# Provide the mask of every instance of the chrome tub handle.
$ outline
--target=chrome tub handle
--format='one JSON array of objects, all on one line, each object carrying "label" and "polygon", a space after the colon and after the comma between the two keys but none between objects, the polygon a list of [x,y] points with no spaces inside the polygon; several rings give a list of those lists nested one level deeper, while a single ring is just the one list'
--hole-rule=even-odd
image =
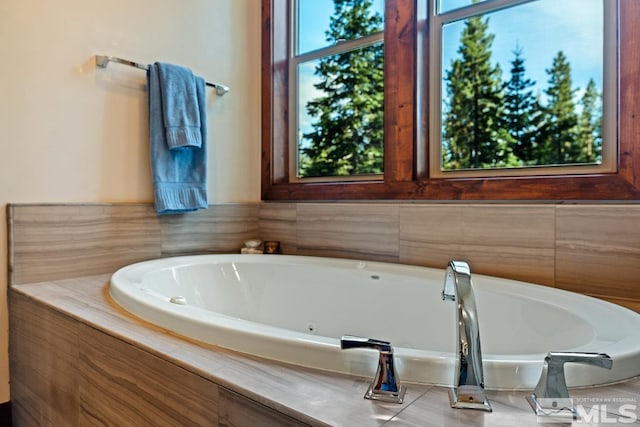
[{"label": "chrome tub handle", "polygon": [[406,387],[400,384],[396,370],[393,353],[393,349],[390,342],[380,340],[349,335],[343,335],[340,342],[342,350],[358,348],[365,348],[379,350],[379,357],[377,371],[364,397],[368,399],[397,403],[402,403],[406,391]]}]

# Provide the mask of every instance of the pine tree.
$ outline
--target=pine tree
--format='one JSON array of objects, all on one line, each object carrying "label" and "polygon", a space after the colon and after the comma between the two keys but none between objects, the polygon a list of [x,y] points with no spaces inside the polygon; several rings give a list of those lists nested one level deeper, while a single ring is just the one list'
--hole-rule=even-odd
[{"label": "pine tree", "polygon": [[505,84],[505,109],[503,118],[505,127],[510,138],[510,149],[517,159],[518,167],[536,164],[534,152],[536,145],[536,138],[541,117],[540,106],[531,88],[535,86],[535,81],[526,78],[525,60],[522,55],[522,50],[518,46],[514,52],[514,58],[511,64],[511,73],[510,78]]},{"label": "pine tree", "polygon": [[499,143],[501,107],[503,96],[503,85],[501,81],[501,71],[498,65],[491,65],[491,48],[495,35],[488,33],[489,19],[484,19],[480,16],[475,16],[466,20],[458,51],[459,57],[453,61],[445,76],[447,96],[443,135],[443,163],[445,169],[476,168],[492,167],[504,162],[504,149]]},{"label": "pine tree", "polygon": [[602,125],[601,102],[601,96],[593,79],[590,79],[584,94],[581,99],[580,103],[582,108],[578,121],[578,137],[582,148],[579,158],[580,161],[586,163],[593,163],[601,161],[602,139]]},{"label": "pine tree", "polygon": [[553,59],[552,68],[545,70],[549,76],[549,85],[545,92],[547,96],[547,104],[544,108],[544,122],[541,128],[541,145],[538,151],[538,163],[547,165],[573,163],[577,162],[581,151],[577,137],[577,117],[575,109],[574,98],[575,91],[572,87],[571,67],[564,52],[559,51]]},{"label": "pine tree", "polygon": [[[306,104],[307,112],[313,118],[312,131],[303,135],[308,142],[307,146],[300,149],[301,159],[301,175],[306,177],[321,176],[351,175],[382,172],[383,163],[383,71],[384,49],[382,44],[375,45],[322,58],[315,69],[315,74],[322,80],[313,86],[324,94]],[[372,0],[334,0],[334,10],[325,39],[330,45],[382,31],[382,16],[371,11]]]}]

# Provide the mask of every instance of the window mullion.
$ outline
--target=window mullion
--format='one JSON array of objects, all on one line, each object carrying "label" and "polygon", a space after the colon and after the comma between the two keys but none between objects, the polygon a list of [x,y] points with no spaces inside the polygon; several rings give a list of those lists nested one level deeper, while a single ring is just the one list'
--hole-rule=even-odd
[{"label": "window mullion", "polygon": [[357,49],[373,45],[384,40],[384,32],[380,32],[372,34],[357,39],[339,42],[334,45],[319,49],[299,55],[295,55],[292,51],[292,61],[298,64],[329,56],[330,56]]},{"label": "window mullion", "polygon": [[416,163],[416,131],[419,120],[416,115],[417,107],[416,97],[417,49],[416,37],[418,12],[415,0],[387,0],[385,14],[393,19],[385,19],[384,110],[384,179],[386,184],[411,183],[419,173]]},{"label": "window mullion", "polygon": [[440,13],[438,13],[436,8],[433,9],[431,19],[436,19],[436,21],[449,22],[456,21],[468,18],[472,16],[497,11],[509,7],[532,2],[537,0],[486,0],[467,6]]}]

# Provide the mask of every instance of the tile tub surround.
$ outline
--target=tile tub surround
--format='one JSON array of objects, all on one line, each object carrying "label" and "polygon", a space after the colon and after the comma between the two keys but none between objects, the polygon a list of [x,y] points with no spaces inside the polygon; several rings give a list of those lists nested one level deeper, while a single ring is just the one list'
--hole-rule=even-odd
[{"label": "tile tub surround", "polygon": [[[279,425],[388,425],[409,426],[442,425],[447,422],[500,425],[538,425],[521,393],[490,393],[494,414],[450,410],[444,388],[411,385],[407,403],[401,407],[362,400],[368,380],[292,367],[190,342],[134,318],[107,302],[104,289],[110,274],[123,265],[151,258],[192,253],[237,252],[242,240],[255,237],[282,242],[283,253],[373,259],[438,267],[450,257],[470,258],[474,271],[596,294],[640,310],[637,278],[640,274],[640,205],[560,205],[365,203],[251,203],[212,205],[209,210],[172,217],[157,217],[149,204],[24,204],[8,206],[11,354],[11,390],[16,420],[25,420],[21,425],[36,425],[70,416],[87,424],[87,417],[109,417],[113,415],[94,392],[106,385],[97,382],[105,373],[112,397],[137,395],[127,389],[143,379],[150,406],[140,405],[141,410],[168,412],[168,419],[181,419],[184,410],[163,402],[165,384],[185,380],[195,390],[206,390],[205,403],[186,410],[196,418],[183,419],[186,426],[204,417],[224,425],[257,425],[257,420],[275,416]],[[102,362],[116,355],[91,347],[99,342],[118,347],[124,355],[149,361],[148,368],[171,372],[165,383],[148,372],[141,378],[126,376]],[[618,385],[573,391],[572,396],[640,396],[640,379]],[[148,415],[136,412],[138,406],[121,412],[131,419],[145,419]],[[47,324],[59,324],[61,328],[47,329]]]},{"label": "tile tub surround", "polygon": [[30,283],[46,280],[77,277],[113,272],[122,266],[139,261],[175,255],[202,253],[221,253],[238,252],[242,241],[258,235],[258,204],[229,204],[211,205],[208,209],[187,214],[158,216],[150,204],[121,203],[117,204],[18,204],[8,205],[7,212],[9,247],[9,274],[10,284]]},{"label": "tile tub surround", "polygon": [[209,209],[183,215],[156,216],[151,204],[14,204],[7,207],[9,246],[9,283],[16,284],[108,273],[130,263],[166,256],[202,253],[237,253],[244,239],[280,240],[282,253],[374,260],[443,268],[450,259],[466,259],[470,264],[473,272],[556,287],[606,299],[640,312],[640,212],[640,204],[560,204],[420,203],[308,203],[264,202],[212,205]]},{"label": "tile tub surround", "polygon": [[450,259],[463,259],[469,262],[473,272],[550,286],[603,298],[640,312],[640,204],[510,204],[471,203],[290,203],[263,202],[260,206],[260,232],[263,239],[281,240],[286,254],[329,256],[393,262],[439,268],[444,268]]},{"label": "tile tub surround", "polygon": [[[131,316],[109,300],[107,286],[109,274],[86,277],[12,286],[10,290],[10,331],[12,350],[11,357],[13,414],[16,425],[182,425],[251,426],[255,425],[370,426],[512,425],[527,426],[539,425],[525,398],[527,392],[488,392],[494,413],[449,409],[447,390],[440,387],[409,384],[405,405],[399,405],[369,401],[361,398],[370,380],[286,365],[190,341]],[[573,398],[637,399],[640,394],[640,377],[609,386],[572,390]],[[608,418],[618,418],[610,405]]]}]

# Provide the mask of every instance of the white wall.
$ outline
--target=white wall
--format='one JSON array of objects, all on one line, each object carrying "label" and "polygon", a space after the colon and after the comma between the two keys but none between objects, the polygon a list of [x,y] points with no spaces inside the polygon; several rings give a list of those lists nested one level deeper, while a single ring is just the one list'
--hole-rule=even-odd
[{"label": "white wall", "polygon": [[118,56],[146,63],[161,61],[183,64],[207,79],[228,85],[232,90],[221,98],[208,88],[209,164],[208,184],[210,203],[258,201],[260,197],[260,0],[0,0],[0,279],[0,402],[9,401],[6,288],[6,232],[5,204],[10,203],[46,202],[151,202],[152,198],[147,142],[147,115],[144,71],[111,63],[106,70],[96,68],[93,56],[97,53]]}]

